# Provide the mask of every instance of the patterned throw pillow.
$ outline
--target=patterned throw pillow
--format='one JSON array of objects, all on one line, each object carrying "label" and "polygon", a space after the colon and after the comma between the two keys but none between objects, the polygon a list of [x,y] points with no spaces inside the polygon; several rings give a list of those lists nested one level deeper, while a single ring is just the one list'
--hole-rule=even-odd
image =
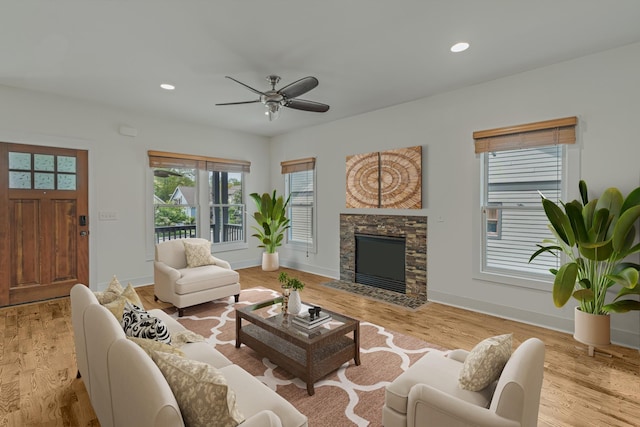
[{"label": "patterned throw pillow", "polygon": [[152,351],[156,351],[173,354],[183,357],[185,356],[184,352],[178,348],[152,339],[132,337],[129,336],[126,338],[135,343],[139,346],[150,356],[152,356]]},{"label": "patterned throw pillow", "polygon": [[483,389],[498,379],[505,365],[511,356],[512,342],[512,333],[488,338],[482,341],[473,348],[466,358],[459,377],[459,386],[463,389],[473,391],[478,391]]},{"label": "patterned throw pillow", "polygon": [[218,370],[209,364],[184,358],[167,353],[153,352],[152,357],[167,381],[177,401],[186,425],[192,427],[207,427],[211,426],[234,427],[244,421],[244,416],[237,410],[235,392],[228,386],[225,378]]},{"label": "patterned throw pillow", "polygon": [[104,292],[93,292],[101,305],[109,303],[113,301],[124,292],[124,289],[120,283],[115,275],[114,275],[110,283],[107,288]]},{"label": "patterned throw pillow", "polygon": [[212,258],[211,253],[211,248],[209,242],[196,243],[184,241],[185,252],[187,263],[187,267],[190,268],[202,266],[215,264]]},{"label": "patterned throw pillow", "polygon": [[141,308],[127,301],[124,307],[121,325],[126,335],[133,337],[151,339],[171,345],[171,337],[168,329],[166,325],[162,320],[151,315]]}]

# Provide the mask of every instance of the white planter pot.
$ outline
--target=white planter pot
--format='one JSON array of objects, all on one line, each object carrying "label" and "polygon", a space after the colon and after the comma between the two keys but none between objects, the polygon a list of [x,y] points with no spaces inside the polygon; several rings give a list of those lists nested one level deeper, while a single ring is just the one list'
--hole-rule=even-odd
[{"label": "white planter pot", "polygon": [[289,297],[288,306],[288,310],[289,314],[295,315],[299,314],[302,308],[302,305],[300,295],[298,291],[296,290],[292,290],[290,295]]},{"label": "white planter pot", "polygon": [[263,252],[262,259],[262,267],[263,271],[274,271],[279,269],[279,258],[278,253],[271,253]]},{"label": "white planter pot", "polygon": [[[574,339],[591,347],[600,346],[605,346],[610,344],[610,315],[596,315],[582,312],[577,306],[574,311]],[[590,347],[590,353],[592,352]]]}]

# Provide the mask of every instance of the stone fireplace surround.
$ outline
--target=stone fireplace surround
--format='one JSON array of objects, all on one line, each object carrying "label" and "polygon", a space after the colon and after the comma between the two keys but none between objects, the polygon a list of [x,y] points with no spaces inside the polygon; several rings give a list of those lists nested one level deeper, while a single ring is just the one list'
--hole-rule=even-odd
[{"label": "stone fireplace surround", "polygon": [[406,246],[405,255],[406,269],[405,276],[407,296],[426,299],[427,291],[427,217],[423,216],[379,215],[361,214],[340,214],[340,281],[354,283],[355,273],[355,234],[362,234],[378,236],[404,237]]}]

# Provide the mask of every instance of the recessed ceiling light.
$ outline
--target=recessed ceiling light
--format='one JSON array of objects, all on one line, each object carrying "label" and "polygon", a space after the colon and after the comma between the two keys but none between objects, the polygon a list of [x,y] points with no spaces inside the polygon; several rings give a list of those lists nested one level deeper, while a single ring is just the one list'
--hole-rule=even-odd
[{"label": "recessed ceiling light", "polygon": [[458,53],[458,52],[462,52],[468,49],[470,45],[466,42],[460,42],[455,44],[450,48],[451,52]]},{"label": "recessed ceiling light", "polygon": [[167,90],[174,90],[175,88],[175,86],[171,84],[165,83],[164,83],[160,85],[161,88]]}]

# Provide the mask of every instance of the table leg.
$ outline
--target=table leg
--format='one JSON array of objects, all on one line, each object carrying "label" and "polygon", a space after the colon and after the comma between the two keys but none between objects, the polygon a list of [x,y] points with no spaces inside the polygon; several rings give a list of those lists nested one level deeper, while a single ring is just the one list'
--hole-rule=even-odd
[{"label": "table leg", "polygon": [[355,353],[354,360],[355,363],[358,367],[361,363],[360,358],[360,333],[359,322],[357,322],[356,325],[354,332]]},{"label": "table leg", "polygon": [[307,391],[309,396],[313,396],[315,393],[314,387],[314,383],[312,382],[308,382],[307,385]]},{"label": "table leg", "polygon": [[240,348],[241,344],[240,339],[241,323],[241,319],[239,314],[237,310],[236,311],[236,341],[235,346],[236,348]]}]

